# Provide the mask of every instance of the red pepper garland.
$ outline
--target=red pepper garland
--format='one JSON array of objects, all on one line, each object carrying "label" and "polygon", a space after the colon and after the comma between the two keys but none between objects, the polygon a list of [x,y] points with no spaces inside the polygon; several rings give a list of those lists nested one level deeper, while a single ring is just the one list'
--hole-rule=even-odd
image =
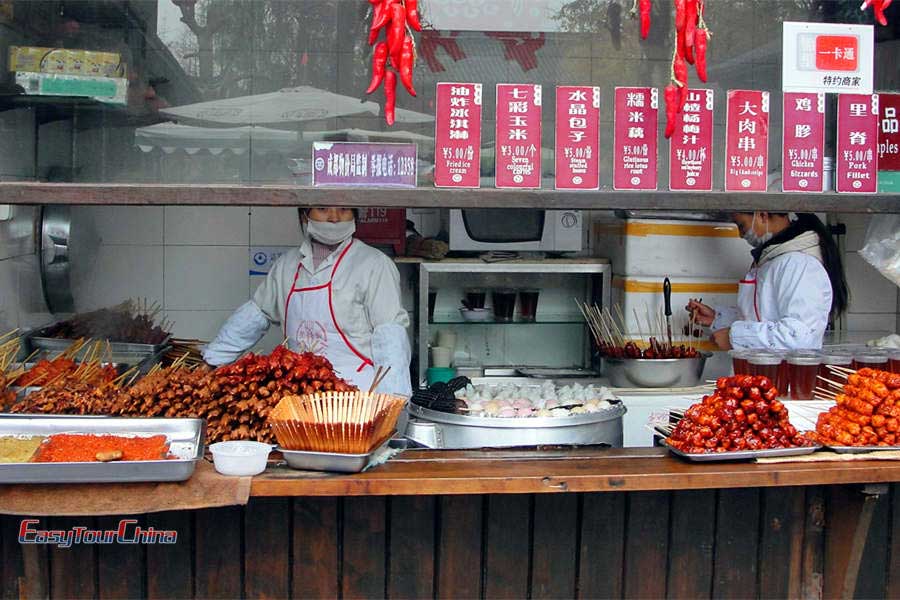
[{"label": "red pepper garland", "polygon": [[633,6],[630,12],[631,17],[640,16],[640,34],[642,39],[647,39],[649,33],[651,22],[651,18],[652,4],[651,0],[634,0]]},{"label": "red pepper garland", "polygon": [[881,26],[888,26],[888,20],[884,13],[884,12],[891,4],[893,0],[864,0],[860,8],[863,12],[871,6],[876,20]]},{"label": "red pepper garland", "polygon": [[[417,96],[413,84],[413,74],[416,58],[416,49],[411,30],[421,31],[422,27],[418,7],[418,0],[368,0],[372,7],[372,21],[368,38],[369,45],[374,45],[372,61],[372,77],[366,93],[371,94],[383,84],[385,101],[384,106],[385,119],[388,125],[394,125],[396,110],[396,91],[398,78],[410,95]],[[383,28],[385,32],[385,41],[377,42]]]},{"label": "red pepper garland", "polygon": [[664,91],[667,118],[665,137],[669,139],[676,129],[678,115],[686,103],[688,96],[688,64],[694,65],[699,79],[703,82],[707,82],[707,69],[706,56],[708,41],[711,36],[703,16],[705,5],[704,0],[673,0],[675,11],[676,41],[671,68],[670,82]]}]

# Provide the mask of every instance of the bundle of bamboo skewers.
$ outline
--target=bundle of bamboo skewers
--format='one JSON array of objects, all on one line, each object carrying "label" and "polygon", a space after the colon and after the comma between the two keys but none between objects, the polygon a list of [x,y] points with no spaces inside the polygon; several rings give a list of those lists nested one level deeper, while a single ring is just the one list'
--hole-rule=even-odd
[{"label": "bundle of bamboo skewers", "polygon": [[642,330],[646,324],[646,341],[643,336],[643,331],[638,334],[638,341],[633,340],[633,335],[624,333],[629,331],[623,312],[617,303],[612,309],[595,305],[582,304],[576,299],[576,303],[588,324],[595,342],[603,356],[614,358],[652,359],[695,358],[700,354],[695,346],[693,333],[695,324],[693,312],[682,332],[686,327],[691,334],[686,336],[673,334],[673,342],[669,343],[663,310],[653,315],[648,305],[644,305],[645,320],[643,323],[637,308],[633,308],[636,325]]},{"label": "bundle of bamboo skewers", "polygon": [[398,419],[405,404],[404,398],[387,394],[357,392],[332,392],[300,396],[284,396],[269,416],[269,422],[281,447],[287,450],[326,452],[349,454],[366,454],[378,447],[393,434]]}]

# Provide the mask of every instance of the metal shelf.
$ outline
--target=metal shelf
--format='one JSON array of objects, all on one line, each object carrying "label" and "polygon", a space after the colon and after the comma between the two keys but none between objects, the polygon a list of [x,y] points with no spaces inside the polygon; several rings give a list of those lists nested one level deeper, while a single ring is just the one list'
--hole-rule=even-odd
[{"label": "metal shelf", "polygon": [[811,194],[708,192],[624,192],[605,189],[594,192],[578,192],[550,190],[500,190],[496,189],[458,190],[423,187],[412,189],[377,188],[355,189],[318,188],[284,185],[235,185],[231,184],[189,185],[85,183],[67,184],[0,182],[0,204],[153,205],[268,206],[323,206],[425,208],[515,208],[695,211],[722,211],[745,210],[835,212],[846,213],[900,213],[900,194],[849,195],[845,194]]}]

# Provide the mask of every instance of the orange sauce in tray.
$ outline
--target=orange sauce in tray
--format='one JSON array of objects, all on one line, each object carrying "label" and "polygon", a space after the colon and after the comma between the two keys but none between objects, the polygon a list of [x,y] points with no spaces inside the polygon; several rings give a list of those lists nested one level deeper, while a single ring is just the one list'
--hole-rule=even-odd
[{"label": "orange sauce in tray", "polygon": [[169,445],[165,435],[156,435],[148,437],[131,437],[112,435],[75,434],[53,434],[39,448],[32,462],[93,462],[114,460],[129,461],[163,460],[168,458]]}]

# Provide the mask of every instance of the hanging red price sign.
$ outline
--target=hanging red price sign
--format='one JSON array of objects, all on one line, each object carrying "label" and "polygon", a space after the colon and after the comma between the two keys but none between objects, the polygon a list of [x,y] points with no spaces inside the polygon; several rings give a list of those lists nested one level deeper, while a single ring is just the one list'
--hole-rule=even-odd
[{"label": "hanging red price sign", "polygon": [[877,94],[870,95],[856,94],[840,94],[838,98],[837,137],[835,188],[837,192],[858,193],[873,193],[877,191],[877,152],[879,104]]},{"label": "hanging red price sign", "polygon": [[497,188],[541,188],[541,86],[530,84],[497,84],[495,182]]},{"label": "hanging red price sign", "polygon": [[434,186],[442,187],[480,188],[481,135],[482,99],[482,83],[438,83],[436,93],[435,157]]},{"label": "hanging red price sign", "polygon": [[595,190],[599,189],[599,143],[600,91],[599,87],[583,86],[557,86],[556,91],[556,160],[555,183],[556,189],[576,189]]},{"label": "hanging red price sign", "polygon": [[784,92],[783,97],[783,126],[782,189],[786,192],[823,192],[823,177],[825,122],[825,93],[800,93]]},{"label": "hanging red price sign", "polygon": [[617,87],[615,91],[613,184],[614,190],[656,190],[658,181],[657,165],[658,123],[658,92],[657,88]]},{"label": "hanging red price sign", "polygon": [[714,92],[710,89],[691,89],[681,115],[675,132],[670,139],[669,186],[671,191],[688,190],[708,191],[712,189]]},{"label": "hanging red price sign", "polygon": [[900,171],[900,94],[879,94],[878,101],[880,111],[879,120],[878,166],[879,171]]},{"label": "hanging red price sign", "polygon": [[769,93],[765,91],[747,90],[729,90],[727,94],[725,187],[726,191],[767,191]]}]

